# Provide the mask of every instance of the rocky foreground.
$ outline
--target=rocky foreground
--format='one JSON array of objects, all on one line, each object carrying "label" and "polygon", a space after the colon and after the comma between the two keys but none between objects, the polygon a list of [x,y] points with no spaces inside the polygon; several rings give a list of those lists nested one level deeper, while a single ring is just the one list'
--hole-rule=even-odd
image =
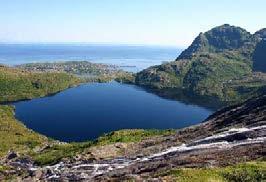
[{"label": "rocky foreground", "polygon": [[[15,153],[10,153],[3,162],[8,166],[12,166],[12,170],[6,173],[23,174],[17,178],[24,181],[34,181],[38,180],[45,181],[105,181],[112,180],[116,181],[133,179],[138,180],[150,179],[157,181],[163,180],[158,174],[174,168],[206,168],[227,166],[233,164],[260,159],[264,157],[266,153],[266,93],[262,96],[249,100],[244,103],[222,109],[211,116],[201,124],[180,130],[174,135],[159,137],[154,137],[141,142],[128,145],[124,145],[119,143],[94,149],[94,152],[79,155],[72,159],[64,160],[55,165],[49,166],[37,166],[27,156],[23,159],[17,157]],[[115,148],[121,149],[125,152],[115,154],[111,157],[103,157],[107,153],[112,153]]]}]

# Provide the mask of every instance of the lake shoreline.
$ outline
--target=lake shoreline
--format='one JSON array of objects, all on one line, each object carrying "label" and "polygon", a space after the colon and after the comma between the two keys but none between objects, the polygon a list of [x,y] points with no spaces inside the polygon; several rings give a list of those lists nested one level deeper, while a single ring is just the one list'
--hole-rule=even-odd
[{"label": "lake shoreline", "polygon": [[[30,128],[45,135],[62,141],[69,142],[71,137],[76,139],[71,141],[85,141],[89,139],[95,139],[103,134],[122,129],[160,129],[183,128],[194,124],[208,117],[214,111],[190,102],[184,102],[176,100],[164,98],[135,85],[123,84],[115,82],[109,83],[94,83],[82,84],[76,88],[66,90],[50,97],[45,97],[22,102],[13,103],[16,107],[16,118],[23,121]],[[61,131],[61,136],[56,131],[57,130]],[[62,140],[62,137],[67,137],[67,140]],[[55,129],[49,129],[50,125]],[[41,128],[36,125],[40,123]],[[102,127],[98,127],[101,122]],[[100,116],[96,113],[102,113]],[[62,115],[59,113],[67,113]],[[80,137],[84,139],[77,139]]]}]

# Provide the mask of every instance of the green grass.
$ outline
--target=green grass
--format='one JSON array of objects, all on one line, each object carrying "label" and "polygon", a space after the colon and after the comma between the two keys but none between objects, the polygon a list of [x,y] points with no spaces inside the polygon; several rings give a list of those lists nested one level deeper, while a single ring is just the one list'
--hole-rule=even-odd
[{"label": "green grass", "polygon": [[9,150],[19,151],[21,153],[27,153],[31,151],[36,147],[41,146],[49,141],[48,140],[47,138],[28,129],[20,122],[15,119],[14,116],[14,110],[12,106],[1,106],[0,104],[0,145],[1,143],[0,152],[0,157],[1,157],[6,154]]},{"label": "green grass", "polygon": [[7,102],[20,100],[36,98],[37,97],[41,97],[58,92],[75,85],[80,84],[81,80],[75,76],[64,73],[35,73],[24,71],[19,69],[15,69],[6,67],[0,67],[0,102]]},{"label": "green grass", "polygon": [[34,161],[39,165],[49,165],[57,163],[61,160],[65,158],[72,158],[78,154],[80,154],[86,150],[87,149],[93,146],[100,146],[117,143],[118,142],[124,143],[133,142],[138,142],[148,138],[149,137],[168,135],[172,134],[176,131],[172,130],[147,130],[137,129],[134,129],[130,130],[123,130],[111,132],[107,134],[105,134],[94,141],[83,142],[79,143],[74,143],[55,145],[37,154],[32,154]]},{"label": "green grass", "polygon": [[100,137],[95,141],[97,145],[103,145],[115,143],[120,142],[124,143],[133,142],[139,142],[150,137],[166,135],[174,134],[177,131],[173,130],[169,129],[170,130],[160,130],[152,129],[148,130],[140,129],[126,129],[128,130],[123,130],[111,132],[103,135],[103,136]]},{"label": "green grass", "polygon": [[249,163],[239,164],[235,166],[231,166],[219,171],[219,174],[224,177],[227,181],[238,182],[255,182],[266,181],[266,162],[251,162]]},{"label": "green grass", "polygon": [[10,169],[10,167],[6,166],[0,165],[0,175],[2,171],[3,172]]},{"label": "green grass", "polygon": [[264,161],[257,161],[255,162],[249,162],[236,165],[232,166],[217,168],[186,168],[174,169],[157,175],[162,177],[174,179],[174,181],[187,182],[261,182],[266,180],[266,162]]},{"label": "green grass", "polygon": [[186,182],[225,182],[225,180],[216,170],[208,169],[194,169],[185,168],[181,169],[177,169],[169,171],[167,174],[164,175],[169,176],[175,181]]},{"label": "green grass", "polygon": [[71,158],[78,154],[83,152],[86,149],[92,146],[93,144],[93,142],[85,142],[81,143],[76,143],[62,144],[58,144],[46,149],[40,153],[36,153],[32,154],[34,160],[36,164],[41,165],[50,165],[58,163],[60,161],[65,158]]}]

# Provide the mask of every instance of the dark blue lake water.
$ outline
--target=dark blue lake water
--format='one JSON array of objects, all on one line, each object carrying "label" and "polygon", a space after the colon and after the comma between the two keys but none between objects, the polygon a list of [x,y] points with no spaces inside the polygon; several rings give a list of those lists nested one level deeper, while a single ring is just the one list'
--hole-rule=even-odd
[{"label": "dark blue lake water", "polygon": [[100,63],[113,64],[119,66],[123,69],[127,71],[131,71],[136,72],[148,67],[154,65],[160,64],[165,61],[173,61],[181,53],[181,49],[174,47],[150,46],[117,45],[77,44],[0,44],[0,63],[8,65],[13,65],[26,63],[39,62],[71,61],[88,61],[96,63]]},{"label": "dark blue lake water", "polygon": [[138,128],[150,129],[155,128],[159,129],[180,128],[198,123],[203,120],[215,110],[211,108],[198,104],[192,103],[188,100],[180,101],[167,99],[156,95],[151,92],[139,87],[132,85],[120,84],[116,82],[110,83],[99,83],[87,84],[74,88],[69,89],[53,96],[25,101],[18,102],[14,104],[16,108],[16,117],[20,120],[24,122],[26,126],[38,132],[50,137],[63,141],[83,141],[96,138],[100,135],[107,132],[123,129]]}]

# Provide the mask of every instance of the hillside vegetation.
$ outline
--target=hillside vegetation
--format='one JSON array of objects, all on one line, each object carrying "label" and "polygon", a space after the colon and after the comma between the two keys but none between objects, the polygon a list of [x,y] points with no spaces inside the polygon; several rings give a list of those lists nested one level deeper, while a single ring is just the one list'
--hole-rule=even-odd
[{"label": "hillside vegetation", "polygon": [[164,180],[169,181],[193,182],[204,182],[208,181],[219,182],[257,182],[265,180],[265,174],[266,162],[262,161],[258,161],[254,162],[249,162],[231,166],[211,169],[209,168],[200,168],[202,169],[196,168],[191,168],[173,169],[158,175],[161,175]]},{"label": "hillside vegetation", "polygon": [[264,44],[265,29],[252,34],[239,27],[231,26],[226,24],[215,28],[205,33],[200,33],[189,47],[181,53],[181,54],[175,61],[156,66],[151,67],[138,73],[135,80],[135,84],[156,88],[182,88],[199,95],[215,96],[224,101],[237,101],[248,98],[246,97],[259,94],[261,89],[265,89],[266,81],[266,73],[257,73],[258,71],[262,72],[265,71],[265,58],[264,60],[266,50]]},{"label": "hillside vegetation", "polygon": [[20,122],[15,119],[14,114],[14,108],[11,106],[1,106],[0,104],[0,145],[1,143],[0,152],[0,157],[1,157],[6,154],[9,150],[18,151],[21,153],[27,153],[34,149],[36,147],[45,145],[48,141],[48,139],[47,138],[28,129]]},{"label": "hillside vegetation", "polygon": [[81,79],[69,74],[65,73],[42,73],[30,72],[19,69],[12,68],[1,66],[0,69],[0,102],[7,102],[20,100],[36,98],[37,97],[41,97],[61,91],[69,87],[75,86],[81,82]]}]

